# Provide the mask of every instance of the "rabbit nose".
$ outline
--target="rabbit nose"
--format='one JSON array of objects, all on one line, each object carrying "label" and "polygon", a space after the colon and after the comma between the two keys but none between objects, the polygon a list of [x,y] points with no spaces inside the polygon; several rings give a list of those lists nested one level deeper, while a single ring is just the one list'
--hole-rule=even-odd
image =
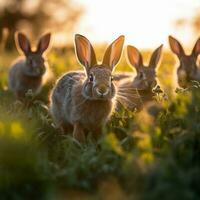
[{"label": "rabbit nose", "polygon": [[103,85],[99,87],[98,86],[96,90],[98,95],[102,96],[106,96],[107,95],[109,91],[107,87]]},{"label": "rabbit nose", "polygon": [[179,73],[179,78],[185,80],[187,78],[187,74],[186,71],[182,70],[180,70]]}]

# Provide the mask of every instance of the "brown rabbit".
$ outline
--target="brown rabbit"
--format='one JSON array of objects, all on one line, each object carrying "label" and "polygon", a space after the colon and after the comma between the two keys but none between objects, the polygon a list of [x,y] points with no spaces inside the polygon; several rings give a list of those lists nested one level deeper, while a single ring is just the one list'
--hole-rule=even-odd
[{"label": "brown rabbit", "polygon": [[151,90],[157,85],[156,74],[156,68],[160,59],[162,49],[162,45],[156,49],[153,53],[152,55],[148,66],[143,65],[143,59],[141,54],[138,49],[132,46],[127,46],[127,57],[129,62],[136,70],[136,76],[133,78],[126,79],[120,83],[118,91],[119,95],[122,94],[127,97],[121,102],[127,107],[132,110],[136,109],[140,110],[145,102],[150,101],[153,99],[154,94]]},{"label": "brown rabbit", "polygon": [[176,54],[179,60],[180,64],[177,70],[177,75],[179,87],[186,88],[190,86],[192,82],[191,83],[192,80],[199,81],[200,81],[200,70],[196,63],[197,63],[197,59],[199,54],[200,54],[200,38],[197,40],[195,45],[190,55],[186,55],[182,46],[179,41],[174,38],[171,36],[169,36],[169,41],[170,47],[173,53]]},{"label": "brown rabbit", "polygon": [[30,43],[27,37],[22,33],[18,33],[16,36],[16,44],[18,48],[19,49],[24,53],[24,57],[17,59],[13,65],[11,67],[9,74],[9,89],[13,92],[17,99],[21,100],[24,99],[25,95],[26,94],[28,90],[32,90],[33,94],[38,94],[42,86],[45,72],[46,72],[47,67],[47,63],[44,58],[42,54],[46,51],[49,46],[51,34],[49,33],[41,37],[38,43],[37,48],[34,52],[33,50],[32,52]]},{"label": "brown rabbit", "polygon": [[85,74],[82,72],[70,72],[61,77],[57,82],[52,92],[50,110],[55,122],[57,126],[60,126],[64,129],[73,126],[73,137],[79,141],[83,142],[85,139],[85,133],[89,131],[95,136],[101,132],[102,125],[105,124],[111,115],[115,105],[116,88],[112,81],[112,73],[114,68],[120,59],[123,47],[124,40],[124,36],[121,36],[112,43],[107,49],[104,56],[102,64],[98,64],[94,50],[88,39],[81,35],[77,34],[75,37],[75,44],[76,54],[79,61],[85,68]]}]

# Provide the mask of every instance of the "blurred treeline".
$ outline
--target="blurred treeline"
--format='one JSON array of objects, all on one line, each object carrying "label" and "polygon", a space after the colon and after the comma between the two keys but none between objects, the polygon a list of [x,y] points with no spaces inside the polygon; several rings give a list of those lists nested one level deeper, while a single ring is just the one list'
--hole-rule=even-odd
[{"label": "blurred treeline", "polygon": [[72,33],[74,29],[77,24],[79,19],[83,13],[83,8],[70,0],[10,0],[0,0],[0,40],[3,44],[7,50],[12,50],[14,46],[14,34],[17,30],[24,31],[34,40],[35,39],[46,31],[50,31],[57,34],[65,33],[67,38]]},{"label": "blurred treeline", "polygon": [[181,17],[175,21],[175,26],[178,28],[190,28],[191,34],[192,32],[193,37],[199,37],[200,33],[200,7],[199,7],[194,10],[194,15],[193,13],[192,17]]}]

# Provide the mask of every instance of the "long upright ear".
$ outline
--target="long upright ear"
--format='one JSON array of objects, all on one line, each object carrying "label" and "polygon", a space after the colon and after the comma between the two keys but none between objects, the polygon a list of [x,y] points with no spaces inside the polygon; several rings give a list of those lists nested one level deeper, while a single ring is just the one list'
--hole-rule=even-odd
[{"label": "long upright ear", "polygon": [[169,36],[169,41],[170,47],[173,53],[174,53],[179,57],[183,56],[184,55],[185,55],[184,49],[183,48],[179,41],[174,38],[171,36]]},{"label": "long upright ear", "polygon": [[200,38],[198,38],[192,51],[192,55],[194,55],[195,57],[199,57],[198,56],[200,53]]},{"label": "long upright ear", "polygon": [[109,45],[104,55],[103,61],[103,65],[104,64],[108,66],[113,70],[114,66],[116,66],[119,61],[120,60],[123,48],[124,40],[124,36],[122,35],[119,37],[113,42]]},{"label": "long upright ear", "polygon": [[150,60],[149,66],[155,68],[156,68],[161,56],[162,49],[163,45],[160,45],[153,53]]},{"label": "long upright ear", "polygon": [[31,50],[31,48],[30,43],[28,39],[25,34],[19,32],[18,34],[17,32],[15,39],[17,47],[21,50],[22,50],[22,51],[26,56]]},{"label": "long upright ear", "polygon": [[127,55],[129,63],[138,71],[141,66],[143,66],[143,59],[141,54],[137,48],[133,46],[128,45],[127,48]]},{"label": "long upright ear", "polygon": [[43,54],[46,49],[47,51],[47,49],[49,46],[51,37],[51,33],[46,33],[48,34],[43,35],[40,39],[37,46],[37,52],[40,52],[38,53]]},{"label": "long upright ear", "polygon": [[85,68],[88,74],[88,72],[90,67],[91,67],[97,64],[96,56],[93,48],[91,44],[87,38],[81,35],[77,34],[75,36],[75,45],[76,55],[79,61]]}]

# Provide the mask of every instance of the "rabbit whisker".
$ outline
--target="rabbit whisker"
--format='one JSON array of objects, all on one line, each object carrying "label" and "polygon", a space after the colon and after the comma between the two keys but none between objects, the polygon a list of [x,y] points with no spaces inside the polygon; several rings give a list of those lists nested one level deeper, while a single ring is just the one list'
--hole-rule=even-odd
[{"label": "rabbit whisker", "polygon": [[135,93],[133,94],[130,93],[132,92],[129,92],[129,89],[127,93],[126,90],[121,91],[119,90],[118,89],[117,93],[126,95],[134,95],[132,96],[136,95],[136,97],[140,96],[138,97],[143,97],[146,95],[139,94],[138,90],[134,90]]},{"label": "rabbit whisker", "polygon": [[130,89],[137,90],[137,88],[132,87],[120,86],[119,85],[120,90],[121,88],[126,89]]},{"label": "rabbit whisker", "polygon": [[122,86],[124,87],[119,86],[118,90],[124,89],[122,90],[127,90],[140,91],[145,90],[143,89],[130,87],[126,87]]},{"label": "rabbit whisker", "polygon": [[141,96],[136,94],[122,93],[120,93],[118,92],[119,95],[130,98],[140,98]]},{"label": "rabbit whisker", "polygon": [[[126,102],[132,105],[137,105],[128,99],[128,98],[126,98],[125,96],[117,95],[118,98],[116,99],[121,100],[122,102]],[[119,102],[121,103],[120,101]],[[122,104],[123,104],[123,103]]]}]

